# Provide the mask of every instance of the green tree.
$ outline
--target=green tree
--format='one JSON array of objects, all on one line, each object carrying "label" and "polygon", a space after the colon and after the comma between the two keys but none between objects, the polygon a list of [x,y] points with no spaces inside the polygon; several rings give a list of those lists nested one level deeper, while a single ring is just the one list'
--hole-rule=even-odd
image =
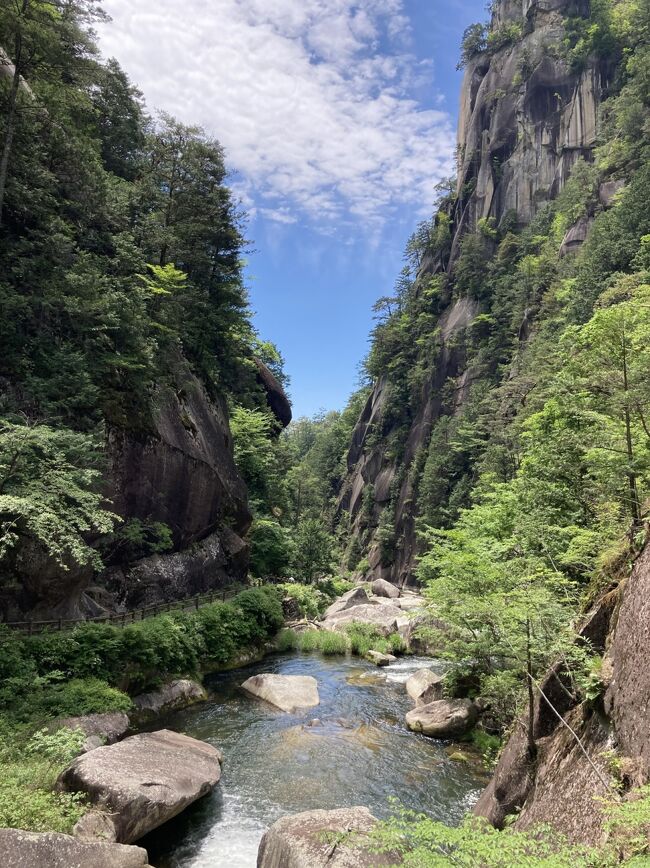
[{"label": "green tree", "polygon": [[307,519],[298,525],[295,535],[295,553],[293,564],[299,578],[310,583],[319,575],[326,575],[331,571],[334,545],[333,540],[321,521],[314,519]]}]

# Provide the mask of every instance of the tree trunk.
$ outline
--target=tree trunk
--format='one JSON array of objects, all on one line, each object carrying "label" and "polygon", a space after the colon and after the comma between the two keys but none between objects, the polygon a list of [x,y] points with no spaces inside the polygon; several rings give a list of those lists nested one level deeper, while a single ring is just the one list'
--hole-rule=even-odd
[{"label": "tree trunk", "polygon": [[531,652],[531,640],[530,619],[527,619],[526,624],[527,650],[526,671],[527,677],[528,701],[527,749],[528,757],[532,762],[536,756],[536,743],[534,735],[534,689],[533,672]]},{"label": "tree trunk", "polygon": [[0,227],[2,226],[4,209],[4,203],[9,164],[16,129],[17,117],[17,104],[21,78],[22,40],[19,33],[15,40],[15,49],[14,72],[10,91],[9,104],[6,121],[5,139],[0,164]]}]

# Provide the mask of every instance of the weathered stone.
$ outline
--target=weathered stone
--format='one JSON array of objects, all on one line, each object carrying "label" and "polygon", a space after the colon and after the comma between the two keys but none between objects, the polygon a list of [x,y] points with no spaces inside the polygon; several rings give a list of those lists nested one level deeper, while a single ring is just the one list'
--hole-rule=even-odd
[{"label": "weathered stone", "polygon": [[178,679],[163,685],[160,689],[137,696],[133,699],[134,709],[133,717],[140,722],[151,719],[176,709],[180,709],[204,700],[208,697],[204,688],[197,682],[187,679]]},{"label": "weathered stone", "polygon": [[129,717],[123,712],[108,713],[88,715],[80,717],[74,717],[57,719],[52,725],[50,729],[57,729],[63,727],[70,729],[80,729],[87,736],[82,749],[86,752],[104,744],[111,744],[123,737],[129,729]]},{"label": "weathered stone", "polygon": [[286,622],[296,621],[302,619],[302,614],[300,606],[297,599],[291,596],[287,596],[282,599],[282,605],[283,615]]},{"label": "weathered stone", "polygon": [[429,736],[443,739],[448,738],[456,738],[466,734],[473,727],[478,717],[478,712],[474,703],[465,699],[440,699],[425,705],[419,706],[407,713],[406,722],[409,729]]},{"label": "weathered stone", "polygon": [[115,842],[116,828],[115,823],[116,815],[106,813],[105,811],[91,810],[82,816],[73,827],[73,834],[76,838],[88,840]]},{"label": "weathered stone", "polygon": [[444,678],[429,669],[424,668],[419,670],[408,678],[405,685],[408,695],[416,702],[416,706],[424,705],[437,700],[442,699],[443,693]]},{"label": "weathered stone", "polygon": [[[257,868],[367,868],[399,864],[400,860],[393,854],[379,854],[371,851],[367,843],[364,849],[364,837],[373,829],[377,821],[364,806],[330,811],[318,810],[287,816],[277,821],[264,835],[258,853]],[[350,833],[350,841],[344,838]]]},{"label": "weathered stone", "polygon": [[354,622],[373,626],[381,635],[386,636],[397,631],[400,624],[408,624],[408,620],[402,610],[395,606],[364,604],[327,616],[321,623],[324,628],[331,630],[343,630]]},{"label": "weathered stone", "polygon": [[244,690],[256,697],[263,700],[285,712],[291,713],[299,709],[313,707],[319,705],[320,701],[316,679],[310,676],[292,676],[267,673],[253,676],[241,685]]},{"label": "weathered stone", "polygon": [[372,593],[379,597],[385,597],[395,599],[400,596],[400,589],[395,585],[382,579],[377,579],[371,584]]},{"label": "weathered stone", "polygon": [[602,183],[599,188],[599,198],[601,205],[605,208],[610,208],[615,203],[617,195],[625,186],[625,180],[614,180]]},{"label": "weathered stone", "polygon": [[133,842],[178,814],[189,805],[212,790],[220,780],[222,756],[216,748],[204,742],[167,730],[140,734],[110,746],[101,747],[76,759],[60,776],[58,786],[69,791],[86,793],[93,806],[110,814],[116,840],[125,843]]},{"label": "weathered stone", "polygon": [[444,633],[447,628],[445,624],[434,616],[426,613],[416,614],[411,617],[404,634],[404,639],[409,653],[427,656],[435,655],[444,643]]},{"label": "weathered stone", "polygon": [[55,833],[36,833],[13,829],[0,829],[0,862],[4,868],[149,868],[147,852],[143,848],[112,843],[80,840],[67,835]]},{"label": "weathered stone", "polygon": [[393,655],[384,653],[374,650],[369,650],[365,656],[371,662],[380,667],[388,666],[390,663],[395,662],[397,658]]},{"label": "weathered stone", "polygon": [[563,240],[559,252],[560,259],[571,253],[575,253],[587,239],[593,220],[587,217],[581,217],[574,225],[570,227]]},{"label": "weathered stone", "polygon": [[345,593],[333,603],[324,613],[323,618],[328,618],[334,615],[356,606],[369,603],[369,599],[366,590],[362,587],[356,587]]},{"label": "weathered stone", "polygon": [[260,359],[255,359],[255,363],[257,367],[257,378],[259,383],[265,391],[268,406],[272,413],[283,428],[285,428],[290,424],[292,417],[292,409],[291,404],[282,385],[267,366]]}]

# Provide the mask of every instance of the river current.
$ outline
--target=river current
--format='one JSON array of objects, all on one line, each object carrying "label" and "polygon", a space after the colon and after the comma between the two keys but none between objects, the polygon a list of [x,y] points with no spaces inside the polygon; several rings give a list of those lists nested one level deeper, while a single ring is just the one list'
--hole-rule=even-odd
[{"label": "river current", "polygon": [[[403,718],[412,705],[403,685],[410,674],[424,666],[438,668],[435,660],[407,656],[383,670],[358,658],[292,654],[271,656],[259,664],[207,678],[210,701],[174,714],[157,723],[212,743],[223,751],[225,759],[222,780],[216,791],[141,842],[148,850],[152,866],[164,868],[254,868],[260,840],[266,828],[284,814],[319,808],[328,809],[358,805],[366,806],[379,818],[390,814],[390,799],[449,823],[456,823],[472,806],[486,780],[478,765],[452,759],[450,745],[408,732]],[[259,672],[314,676],[318,682],[321,705],[299,715],[284,714],[245,694],[239,687],[247,677]]]}]

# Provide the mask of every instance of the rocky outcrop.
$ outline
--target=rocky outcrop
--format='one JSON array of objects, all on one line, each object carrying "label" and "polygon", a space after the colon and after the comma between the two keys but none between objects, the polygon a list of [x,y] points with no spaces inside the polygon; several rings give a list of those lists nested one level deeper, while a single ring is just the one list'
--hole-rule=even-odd
[{"label": "rocky outcrop", "polygon": [[257,373],[258,382],[265,392],[269,408],[282,428],[286,428],[290,424],[292,417],[292,411],[291,404],[281,384],[266,365],[261,361],[256,359]]},{"label": "rocky outcrop", "polygon": [[205,689],[197,682],[187,679],[178,679],[166,684],[158,690],[136,696],[133,701],[134,709],[132,715],[133,720],[140,723],[150,720],[168,712],[186,707],[205,700],[207,696]]},{"label": "rocky outcrop", "polygon": [[383,579],[376,579],[371,586],[373,594],[380,597],[385,597],[393,599],[399,598],[400,594],[399,588]]},{"label": "rocky outcrop", "polygon": [[222,757],[219,751],[211,745],[168,730],[136,735],[114,745],[98,748],[77,758],[59,777],[59,786],[71,792],[84,792],[94,807],[105,812],[114,840],[123,843],[132,843],[180,813],[189,805],[212,790],[220,780]]},{"label": "rocky outcrop", "polygon": [[356,606],[370,603],[369,598],[364,588],[356,587],[345,593],[334,602],[324,613],[324,619],[330,618],[340,613]]},{"label": "rocky outcrop", "polygon": [[113,712],[75,717],[57,719],[52,725],[52,729],[65,728],[74,730],[79,729],[83,732],[86,738],[82,747],[84,753],[107,744],[112,744],[124,736],[128,730],[130,722],[127,714],[120,712]]},{"label": "rocky outcrop", "polygon": [[314,707],[320,703],[317,680],[310,676],[290,676],[267,673],[253,676],[241,685],[246,692],[262,700],[287,713],[292,713],[299,709]]},{"label": "rocky outcrop", "polygon": [[[108,567],[102,576],[93,578],[92,567],[70,569],[66,573],[33,544],[22,544],[16,569],[21,588],[15,600],[15,607],[6,613],[7,620],[60,618],[74,619],[97,615],[108,610],[132,609],[146,604],[182,598],[245,578],[248,561],[248,547],[242,539],[251,524],[246,487],[235,466],[226,402],[210,395],[180,360],[173,389],[169,386],[154,397],[152,418],[135,428],[115,423],[108,431],[106,445],[107,459],[106,492],[114,511],[126,521],[137,519],[147,525],[162,523],[171,530],[172,551],[125,565],[118,546],[108,557]],[[89,594],[93,582],[97,589]]]},{"label": "rocky outcrop", "polygon": [[408,694],[415,702],[417,706],[426,705],[437,700],[442,699],[444,680],[443,676],[436,674],[430,669],[422,668],[409,677],[405,685]]},{"label": "rocky outcrop", "polygon": [[147,851],[139,847],[112,843],[84,841],[67,835],[55,833],[36,833],[13,829],[0,829],[0,847],[2,868],[149,868]]},{"label": "rocky outcrop", "polygon": [[264,835],[258,853],[257,868],[371,868],[399,864],[400,859],[393,854],[380,854],[372,851],[364,837],[373,829],[377,821],[364,806],[330,811],[318,810],[287,816],[277,821]]},{"label": "rocky outcrop", "polygon": [[399,628],[408,625],[408,618],[400,608],[389,604],[377,605],[371,603],[357,605],[352,608],[341,611],[327,617],[321,621],[321,626],[326,629],[340,631],[355,623],[365,624],[373,627],[383,636],[387,636],[398,631]]}]

